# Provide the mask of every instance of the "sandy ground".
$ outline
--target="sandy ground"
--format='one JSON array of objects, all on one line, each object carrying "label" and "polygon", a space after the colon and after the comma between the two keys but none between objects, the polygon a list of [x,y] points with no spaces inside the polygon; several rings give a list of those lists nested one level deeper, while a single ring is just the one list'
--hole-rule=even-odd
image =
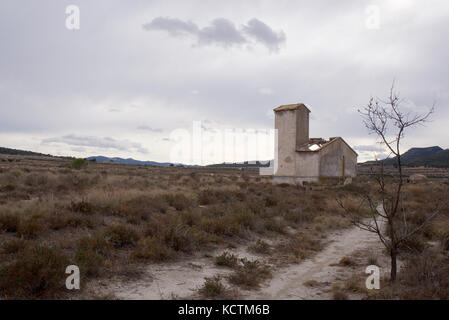
[{"label": "sandy ground", "polygon": [[[353,274],[363,274],[368,263],[368,256],[376,256],[383,275],[388,272],[389,262],[383,251],[383,246],[375,234],[353,227],[353,228],[340,231],[330,234],[327,239],[327,244],[324,249],[311,258],[299,263],[280,268],[275,268],[272,279],[263,284],[260,289],[251,291],[240,291],[240,298],[247,299],[332,299],[332,286],[336,283],[343,281]],[[105,295],[112,295],[119,299],[186,299],[198,298],[196,291],[204,282],[204,278],[216,275],[225,275],[232,270],[215,266],[213,257],[199,256],[180,262],[148,265],[143,272],[143,276],[136,280],[130,280],[110,279],[101,281],[95,284],[96,294]],[[245,247],[225,250],[234,253],[240,257],[263,260],[263,256],[249,254]],[[337,265],[341,258],[346,256],[358,257],[359,261],[365,261],[354,267]],[[304,283],[311,280],[315,280],[316,284],[311,286]],[[212,256],[220,254],[218,250]],[[352,298],[358,298],[355,294]]]},{"label": "sandy ground", "polygon": [[207,257],[204,256],[192,258],[181,262],[169,263],[152,264],[145,268],[143,277],[135,281],[124,281],[120,279],[114,279],[102,280],[94,285],[98,289],[96,294],[101,295],[112,295],[119,299],[141,299],[148,300],[171,299],[193,299],[198,298],[196,290],[203,285],[205,277],[210,277],[216,275],[225,275],[233,271],[228,268],[216,266],[212,257],[219,255],[224,251],[231,252],[241,258],[246,258],[251,260],[260,259],[260,256],[251,254],[245,250],[245,246],[234,249],[228,249],[218,250]]},{"label": "sandy ground", "polygon": [[[258,291],[250,292],[243,297],[246,299],[280,299],[284,300],[293,299],[332,299],[332,293],[331,289],[334,283],[347,278],[356,273],[363,273],[368,263],[366,265],[353,268],[337,265],[341,258],[355,255],[361,257],[372,255],[377,256],[381,269],[388,269],[381,266],[386,264],[385,257],[383,253],[383,247],[376,234],[365,231],[355,227],[354,228],[333,234],[329,238],[330,242],[324,249],[311,258],[299,264],[291,265],[276,272],[272,280],[269,282]],[[303,283],[312,280],[318,281],[316,286],[311,287]]]}]

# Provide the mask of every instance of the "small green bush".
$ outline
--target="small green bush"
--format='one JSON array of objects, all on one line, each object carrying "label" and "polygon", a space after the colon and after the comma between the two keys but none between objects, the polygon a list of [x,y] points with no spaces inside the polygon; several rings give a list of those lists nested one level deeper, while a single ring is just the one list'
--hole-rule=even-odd
[{"label": "small green bush", "polygon": [[84,159],[80,158],[76,158],[78,159],[73,160],[71,166],[70,164],[69,168],[78,170],[85,169],[88,165],[88,161]]}]

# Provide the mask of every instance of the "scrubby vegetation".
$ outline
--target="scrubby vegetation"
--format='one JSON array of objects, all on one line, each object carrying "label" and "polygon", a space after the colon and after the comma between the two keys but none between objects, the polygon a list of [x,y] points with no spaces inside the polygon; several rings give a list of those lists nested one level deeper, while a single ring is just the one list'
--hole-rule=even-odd
[{"label": "scrubby vegetation", "polygon": [[[242,245],[262,258],[269,258],[271,264],[297,263],[321,250],[326,236],[330,231],[350,227],[349,221],[334,199],[344,195],[349,204],[360,189],[370,189],[373,183],[368,177],[359,177],[351,188],[335,186],[313,186],[306,188],[287,185],[273,185],[268,177],[261,177],[254,171],[241,171],[232,169],[157,167],[91,163],[82,170],[70,170],[70,161],[44,159],[0,163],[0,299],[27,298],[67,298],[75,294],[65,289],[65,267],[71,263],[79,266],[82,274],[81,295],[92,279],[136,272],[142,264],[175,262],[190,256],[211,254],[211,260],[231,273],[220,281],[228,281],[230,286],[247,289],[256,288],[271,276],[272,268],[261,261],[241,260],[229,251],[217,256],[214,251]],[[414,244],[408,242],[408,255],[418,257],[428,251],[428,241],[438,242],[447,254],[441,252],[434,263],[439,266],[448,254],[449,217],[446,212],[421,231]],[[421,210],[426,210],[433,197],[447,194],[449,185],[429,181],[424,185],[409,186],[407,202],[413,212],[409,223],[419,222]],[[217,279],[210,279],[203,293],[205,297],[220,297],[220,287]],[[434,280],[425,285],[431,288]],[[447,271],[441,267],[439,275]]]}]

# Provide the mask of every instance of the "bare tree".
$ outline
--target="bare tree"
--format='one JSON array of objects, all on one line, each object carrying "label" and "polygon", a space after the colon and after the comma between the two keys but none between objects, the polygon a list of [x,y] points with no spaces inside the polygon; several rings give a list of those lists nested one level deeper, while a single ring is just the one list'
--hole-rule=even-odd
[{"label": "bare tree", "polygon": [[[406,132],[409,128],[426,123],[434,110],[434,105],[426,112],[422,114],[414,114],[402,111],[401,104],[404,102],[395,91],[393,81],[387,101],[371,98],[367,106],[362,110],[358,110],[369,133],[377,135],[379,142],[385,146],[396,161],[396,166],[398,177],[394,179],[386,178],[383,161],[377,161],[380,166],[380,172],[375,176],[378,187],[376,194],[364,194],[358,210],[349,210],[341,199],[337,200],[342,208],[350,215],[352,223],[360,228],[377,234],[380,240],[389,252],[391,260],[391,268],[390,279],[393,283],[396,278],[398,249],[403,242],[418,231],[440,211],[438,207],[427,217],[423,223],[412,228],[407,223],[406,211],[402,203],[404,178],[401,157],[401,142]],[[364,209],[368,205],[369,219],[357,213]]]}]

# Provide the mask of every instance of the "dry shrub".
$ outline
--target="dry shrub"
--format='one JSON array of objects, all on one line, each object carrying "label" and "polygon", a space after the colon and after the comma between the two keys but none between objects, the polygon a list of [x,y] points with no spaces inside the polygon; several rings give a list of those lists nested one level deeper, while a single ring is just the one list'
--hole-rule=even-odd
[{"label": "dry shrub", "polygon": [[441,240],[441,245],[443,249],[444,250],[449,251],[449,231],[447,232],[445,233],[447,234],[444,234]]},{"label": "dry shrub", "polygon": [[218,266],[224,266],[232,268],[238,265],[238,257],[235,255],[229,252],[225,251],[220,255],[215,257],[215,264]]},{"label": "dry shrub", "polygon": [[228,276],[229,282],[235,285],[241,286],[246,289],[258,288],[261,283],[272,276],[271,269],[268,265],[263,263],[258,260],[251,261],[244,258],[240,260],[241,264],[236,267],[233,273]]},{"label": "dry shrub", "polygon": [[36,214],[22,220],[20,224],[19,228],[17,232],[18,235],[27,239],[32,239],[36,238],[43,233],[46,228],[45,221],[43,220],[41,215]]},{"label": "dry shrub", "polygon": [[428,215],[424,212],[420,210],[418,211],[417,211],[407,214],[406,215],[407,222],[416,226],[419,226],[426,222]]},{"label": "dry shrub", "polygon": [[355,293],[362,293],[366,291],[365,283],[365,279],[359,275],[355,274],[346,280],[344,284],[344,289],[350,292]]},{"label": "dry shrub", "polygon": [[367,260],[367,264],[370,265],[378,265],[378,259],[377,255],[376,255],[372,252],[371,251],[368,255]]},{"label": "dry shrub", "polygon": [[188,198],[182,193],[169,193],[164,195],[164,197],[169,205],[175,208],[176,210],[181,211],[186,209],[192,206],[192,200]]},{"label": "dry shrub", "polygon": [[317,287],[321,284],[316,280],[312,279],[310,280],[308,280],[303,283],[303,285],[307,286],[308,287]]},{"label": "dry shrub", "polygon": [[48,214],[45,219],[47,224],[50,229],[55,230],[61,230],[67,228],[94,228],[94,223],[91,217],[74,213],[69,212],[63,213],[65,212],[55,212],[57,213]]},{"label": "dry shrub", "polygon": [[263,225],[261,230],[259,231],[268,231],[275,232],[281,234],[285,234],[285,231],[286,223],[282,218],[278,217],[273,217],[269,218],[266,218],[262,220]]},{"label": "dry shrub", "polygon": [[231,290],[224,285],[221,280],[222,280],[220,276],[216,275],[212,277],[206,277],[204,283],[202,287],[197,290],[204,298],[227,299],[235,295],[232,290]]},{"label": "dry shrub", "polygon": [[74,257],[75,264],[80,267],[81,272],[85,275],[89,277],[93,277],[100,276],[104,270],[106,258],[109,254],[112,246],[105,238],[98,235],[93,236],[87,236],[83,237],[77,241],[76,249]]},{"label": "dry shrub", "polygon": [[210,233],[219,236],[243,236],[243,231],[240,225],[239,225],[234,221],[230,218],[226,216],[223,217],[212,218],[206,217],[202,217],[200,224],[201,229],[206,230]]},{"label": "dry shrub", "polygon": [[367,206],[362,207],[360,206],[362,202],[360,198],[352,196],[348,196],[341,200],[344,210],[344,211],[349,213],[352,214],[359,214],[366,213],[362,210]]},{"label": "dry shrub", "polygon": [[4,214],[0,214],[0,231],[7,232],[16,232],[19,228],[21,221],[20,217],[16,214],[8,213],[2,213]]},{"label": "dry shrub", "polygon": [[354,266],[358,264],[350,257],[344,256],[346,257],[341,258],[338,264],[344,266]]},{"label": "dry shrub", "polygon": [[166,260],[170,258],[174,255],[174,251],[165,244],[164,242],[157,238],[151,236],[141,239],[137,244],[137,246],[133,254],[134,257],[138,259],[157,261],[162,261]]},{"label": "dry shrub", "polygon": [[322,246],[320,241],[312,238],[308,234],[300,232],[295,235],[291,237],[286,241],[279,243],[276,247],[276,251],[282,254],[294,257],[294,261],[302,260],[308,257],[321,250]]},{"label": "dry shrub", "polygon": [[404,252],[421,252],[426,249],[427,245],[428,246],[426,242],[420,234],[413,234],[405,239],[404,241],[400,243],[400,245],[399,249]]},{"label": "dry shrub", "polygon": [[277,206],[279,202],[277,197],[273,195],[267,195],[265,199],[265,205],[266,207],[270,207]]},{"label": "dry shrub", "polygon": [[127,226],[123,225],[114,225],[116,226],[111,226],[106,229],[104,233],[104,237],[112,246],[116,248],[120,248],[128,246],[134,246],[139,239],[139,235],[136,230]]},{"label": "dry shrub", "polygon": [[91,277],[94,276],[99,276],[103,268],[105,260],[105,256],[109,251],[110,245],[104,238],[97,236],[92,237],[88,236],[82,238],[78,241],[74,259],[75,259],[75,264],[80,267],[84,275]]},{"label": "dry shrub", "polygon": [[315,217],[314,214],[304,208],[299,207],[292,210],[284,215],[284,219],[287,221],[292,222],[296,224],[300,224],[307,223],[313,221],[314,217]]},{"label": "dry shrub", "polygon": [[65,269],[70,264],[67,258],[59,249],[38,246],[25,249],[22,254],[18,256],[17,260],[8,264],[3,264],[0,268],[0,294],[5,298],[23,298],[27,299],[40,298],[53,298],[65,288]]},{"label": "dry shrub", "polygon": [[424,185],[413,184],[409,185],[408,185],[404,188],[405,190],[406,195],[410,196],[413,198],[422,198],[423,194],[424,194],[429,191],[427,190],[428,188]]},{"label": "dry shrub", "polygon": [[262,240],[258,239],[256,243],[248,249],[256,253],[262,254],[266,254],[270,253],[270,245],[266,242]]},{"label": "dry shrub", "polygon": [[44,188],[50,185],[50,179],[48,175],[49,174],[37,173],[32,173],[24,177],[24,183],[26,186]]},{"label": "dry shrub", "polygon": [[334,291],[333,289],[333,300],[348,300],[349,298],[347,294],[339,289],[335,289]]},{"label": "dry shrub", "polygon": [[231,190],[219,189],[206,189],[199,192],[197,198],[198,196],[198,203],[201,205],[208,205],[222,203],[232,201],[243,201],[246,199],[246,195],[244,192]]},{"label": "dry shrub", "polygon": [[26,241],[22,239],[11,239],[13,240],[6,241],[2,244],[1,248],[3,253],[8,254],[14,254],[24,250],[27,246],[28,245],[27,241]]},{"label": "dry shrub", "polygon": [[85,200],[80,200],[82,201],[71,201],[69,208],[72,212],[83,213],[93,213],[94,211],[94,207],[89,202]]},{"label": "dry shrub", "polygon": [[175,251],[191,252],[197,248],[202,244],[206,244],[209,240],[209,239],[206,233],[194,227],[191,227],[185,224],[181,216],[176,214],[169,214],[165,215],[154,216],[147,224],[146,227],[145,235],[150,237],[157,238],[169,248]]},{"label": "dry shrub", "polygon": [[400,282],[400,290],[399,295],[404,299],[441,299],[445,300],[449,299],[449,258],[446,256],[442,256],[428,250],[423,252],[423,253],[416,255],[406,262],[406,263],[399,274]]},{"label": "dry shrub", "polygon": [[140,195],[127,200],[120,201],[116,207],[112,210],[114,215],[122,216],[126,217],[135,223],[139,223],[141,221],[146,221],[151,214],[158,213],[166,213],[169,205],[166,198],[160,195],[154,196]]}]

